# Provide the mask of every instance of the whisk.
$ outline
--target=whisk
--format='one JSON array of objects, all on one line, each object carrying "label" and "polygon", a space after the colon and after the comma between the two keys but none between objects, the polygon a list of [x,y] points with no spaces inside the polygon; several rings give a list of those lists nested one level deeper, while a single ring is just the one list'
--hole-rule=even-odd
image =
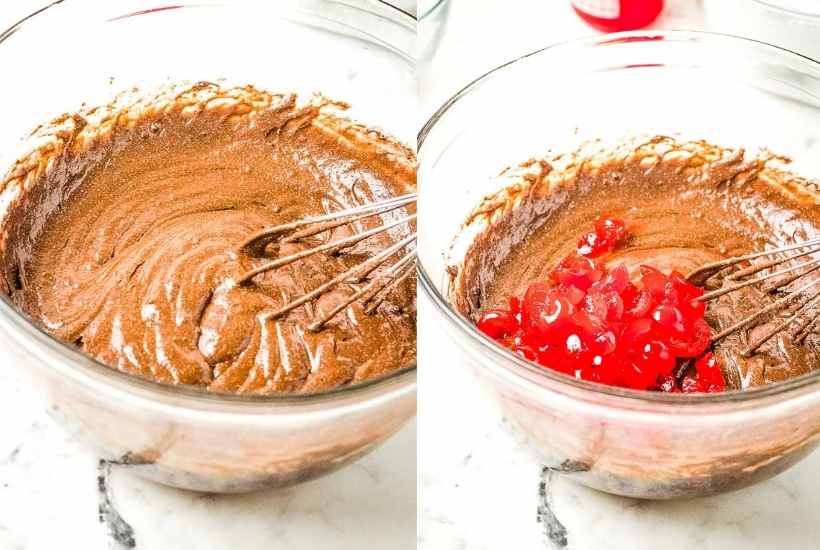
[{"label": "whisk", "polygon": [[[731,334],[753,328],[781,313],[785,313],[785,318],[751,339],[740,353],[745,357],[750,357],[764,344],[776,335],[788,329],[796,343],[801,343],[820,326],[820,276],[807,277],[820,269],[820,259],[810,257],[820,250],[820,239],[813,239],[782,247],[727,259],[703,265],[688,275],[689,282],[701,286],[713,277],[722,273],[725,277],[722,287],[707,292],[697,300],[707,302],[749,286],[758,285],[763,292],[783,294],[774,301],[714,335],[711,341],[716,342]],[[801,258],[805,259],[788,267],[784,266]]]},{"label": "whisk", "polygon": [[[268,319],[278,318],[318,297],[343,283],[354,284],[360,283],[378,268],[388,262],[406,248],[410,249],[388,267],[377,273],[361,288],[313,322],[307,329],[317,332],[331,319],[358,300],[364,306],[365,314],[372,314],[390,293],[414,272],[416,264],[416,231],[413,232],[381,251],[312,290],[290,301],[275,311],[265,314]],[[416,202],[417,194],[413,193],[319,216],[306,218],[264,229],[252,235],[240,245],[239,251],[260,256],[269,244],[278,239],[280,243],[295,243],[344,225],[348,225],[362,219],[387,213],[409,205]],[[282,267],[317,253],[336,254],[361,242],[398,226],[408,224],[416,219],[417,214],[409,214],[395,220],[347,237],[329,241],[270,261],[242,275],[236,282],[241,285],[248,284],[259,274]]]}]

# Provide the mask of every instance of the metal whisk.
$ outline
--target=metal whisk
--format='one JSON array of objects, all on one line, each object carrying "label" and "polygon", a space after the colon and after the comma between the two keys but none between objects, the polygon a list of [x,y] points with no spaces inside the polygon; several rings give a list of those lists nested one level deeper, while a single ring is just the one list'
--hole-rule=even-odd
[{"label": "metal whisk", "polygon": [[[308,328],[312,331],[318,331],[331,319],[356,301],[363,303],[365,314],[372,314],[390,293],[414,272],[416,264],[416,232],[412,231],[409,235],[309,292],[291,301],[272,313],[266,314],[267,318],[277,318],[309,302],[342,283],[360,283],[377,269],[406,247],[411,248],[388,267],[378,273],[364,286],[313,323]],[[251,236],[239,246],[240,251],[260,256],[270,242],[279,239],[279,243],[295,243],[307,238],[362,219],[383,214],[416,202],[417,194],[413,193],[320,216],[307,218],[265,229]],[[351,236],[329,241],[296,253],[274,259],[242,275],[237,282],[241,285],[250,283],[254,277],[262,273],[282,267],[317,253],[336,254],[360,242],[398,226],[409,223],[416,219],[417,214],[411,214]]]},{"label": "metal whisk", "polygon": [[[712,336],[712,341],[716,342],[733,333],[751,328],[765,322],[781,312],[787,313],[785,319],[755,336],[741,352],[743,356],[749,357],[774,336],[789,329],[796,343],[801,343],[820,326],[820,275],[813,278],[807,277],[820,269],[820,259],[810,257],[820,251],[820,239],[813,239],[799,243],[770,250],[727,259],[702,266],[688,275],[689,282],[701,286],[716,274],[725,273],[725,281],[722,287],[704,294],[698,300],[707,302],[729,293],[753,285],[760,285],[760,289],[766,292],[783,294],[777,300]],[[787,267],[779,267],[802,258],[806,259]],[[757,263],[751,260],[765,259]]]}]

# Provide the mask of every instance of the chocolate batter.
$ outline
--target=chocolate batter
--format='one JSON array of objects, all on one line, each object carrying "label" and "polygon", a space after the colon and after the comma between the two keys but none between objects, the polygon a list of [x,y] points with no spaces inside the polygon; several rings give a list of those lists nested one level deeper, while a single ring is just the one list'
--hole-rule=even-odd
[{"label": "chocolate batter", "polygon": [[[623,263],[634,273],[642,262],[668,272],[674,269],[687,274],[702,264],[737,255],[773,248],[820,236],[820,195],[817,184],[778,168],[789,160],[763,152],[757,158],[702,142],[680,143],[670,138],[659,137],[643,142],[627,142],[611,148],[592,143],[576,153],[532,160],[501,173],[503,190],[485,199],[468,220],[452,248],[450,299],[459,311],[474,319],[482,308],[504,306],[509,295],[521,295],[532,281],[546,280],[548,271],[576,247],[580,228],[590,227],[599,214],[608,213],[627,221],[634,237],[627,245],[605,258],[607,265]],[[744,388],[790,378],[820,367],[820,339],[813,335],[802,345],[795,344],[787,332],[772,339],[751,358],[742,358],[739,352],[748,335],[735,335],[724,340],[716,347],[729,388]],[[707,320],[717,329],[724,328],[778,298],[752,288],[727,295],[709,306]]]},{"label": "chocolate batter", "polygon": [[[121,98],[110,106],[60,118],[38,132],[47,142],[16,163],[2,185],[22,189],[4,219],[0,255],[3,289],[32,320],[51,334],[113,368],[171,384],[190,384],[218,392],[252,393],[313,392],[378,376],[415,361],[415,280],[408,280],[371,315],[365,315],[358,303],[337,316],[318,334],[305,329],[313,319],[356,290],[346,284],[278,320],[265,320],[265,315],[402,237],[409,227],[362,243],[343,255],[318,255],[255,278],[252,285],[235,285],[239,275],[268,260],[237,252],[237,246],[251,234],[265,227],[415,190],[415,159],[412,152],[380,133],[333,115],[346,106],[319,97],[300,105],[295,95],[267,93],[250,87],[226,90],[205,83],[134,101]],[[305,245],[269,246],[271,255],[286,254]],[[364,231],[379,220],[365,220],[358,229]]]}]

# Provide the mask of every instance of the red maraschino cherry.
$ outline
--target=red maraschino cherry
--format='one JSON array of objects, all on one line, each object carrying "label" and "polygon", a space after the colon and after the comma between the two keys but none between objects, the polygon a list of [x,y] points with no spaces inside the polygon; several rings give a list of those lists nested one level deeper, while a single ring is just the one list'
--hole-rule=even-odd
[{"label": "red maraschino cherry", "polygon": [[[624,265],[608,269],[594,259],[616,249],[630,238],[624,221],[610,216],[601,216],[596,222],[595,229],[581,238],[576,252],[566,257],[550,272],[548,281],[532,283],[522,297],[509,297],[509,308],[494,308],[483,311],[476,322],[479,330],[526,359],[577,378],[620,387],[676,393],[725,391],[725,382],[717,359],[708,351],[713,333],[704,318],[706,305],[696,299],[703,295],[703,290],[691,284],[678,271],[666,274],[651,266],[641,266],[639,279],[632,281]],[[678,368],[693,365],[679,381],[674,375]]]}]

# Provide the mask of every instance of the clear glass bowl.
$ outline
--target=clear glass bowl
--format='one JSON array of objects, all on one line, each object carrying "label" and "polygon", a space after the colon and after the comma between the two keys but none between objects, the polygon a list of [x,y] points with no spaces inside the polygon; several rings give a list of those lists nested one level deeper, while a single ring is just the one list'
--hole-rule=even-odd
[{"label": "clear glass bowl", "polygon": [[795,170],[805,175],[820,175],[817,139],[820,126],[820,64],[764,43],[705,33],[651,31],[600,36],[550,47],[515,60],[480,77],[445,103],[419,133],[419,284],[434,303],[438,319],[463,358],[515,428],[526,435],[548,465],[595,489],[633,497],[668,498],[704,495],[743,487],[781,472],[816,448],[820,423],[820,370],[790,381],[748,391],[711,395],[670,395],[608,387],[574,379],[523,360],[485,338],[447,303],[446,255],[461,223],[482,197],[497,190],[499,171],[548,150],[567,151],[588,138],[643,134],[703,138],[725,146],[766,146],[795,158]]},{"label": "clear glass bowl", "polygon": [[[155,6],[142,1],[91,3],[70,0],[52,6],[0,34],[0,72],[8,76],[0,109],[0,167],[9,166],[22,144],[19,139],[37,125],[62,112],[107,102],[115,93],[133,86],[149,88],[169,82],[211,80],[226,84],[250,84],[276,91],[320,92],[352,104],[351,116],[365,123],[381,127],[409,144],[415,137],[414,19],[378,0],[282,0],[275,2],[236,1],[226,5],[203,1],[191,6]],[[213,492],[237,492],[284,486],[314,478],[359,458],[405,425],[415,414],[415,363],[379,379],[318,394],[263,397],[219,395],[161,385],[105,367],[38,330],[4,298],[0,302],[0,332],[2,343],[16,358],[15,364],[43,394],[51,413],[105,458],[137,465],[132,470],[159,482],[188,489]],[[8,198],[6,189],[0,195],[0,204]]]}]

